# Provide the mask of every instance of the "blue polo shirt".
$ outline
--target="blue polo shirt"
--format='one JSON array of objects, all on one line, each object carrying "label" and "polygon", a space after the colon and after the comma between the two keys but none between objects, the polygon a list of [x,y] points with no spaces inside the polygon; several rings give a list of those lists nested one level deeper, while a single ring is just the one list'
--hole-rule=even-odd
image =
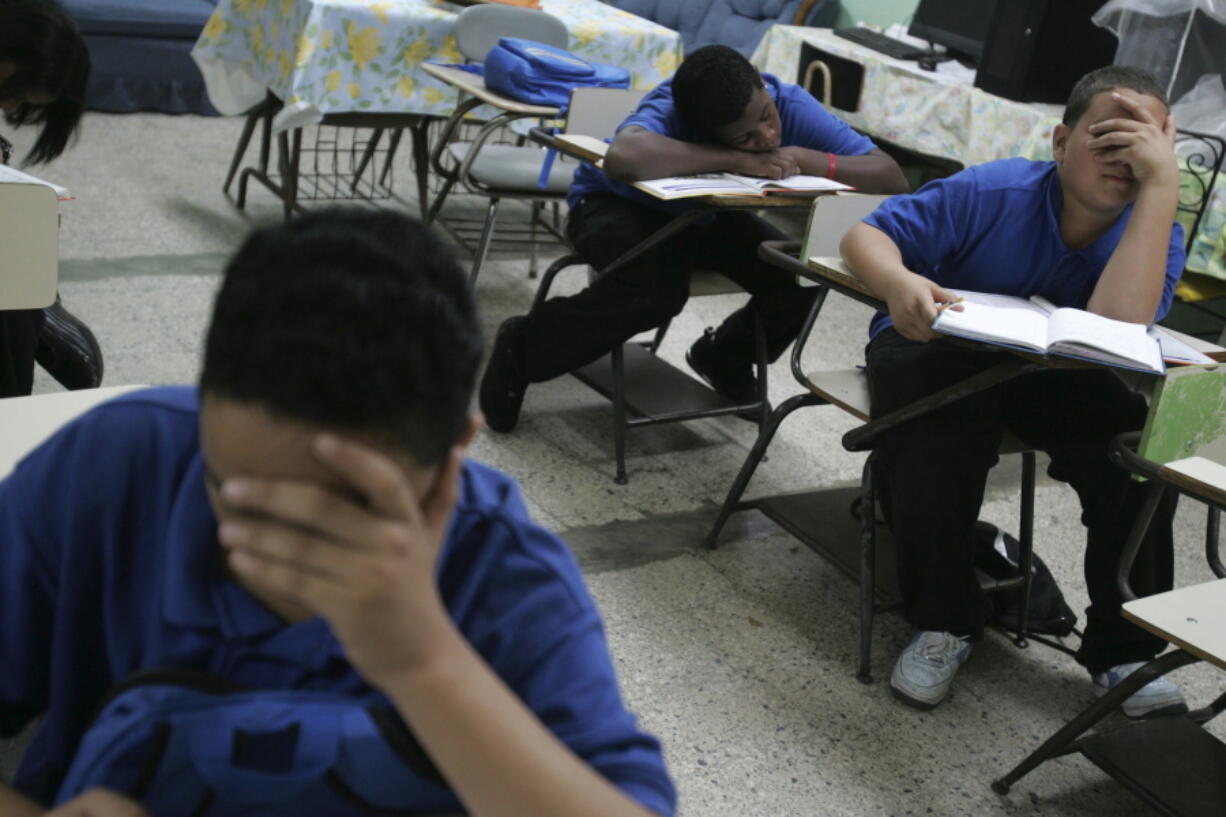
[{"label": "blue polo shirt", "polygon": [[[942,287],[1029,297],[1038,294],[1059,307],[1085,308],[1100,276],[1122,236],[1132,211],[1131,202],[1109,228],[1084,249],[1068,248],[1061,235],[1062,188],[1055,163],[1013,158],[971,167],[945,179],[932,181],[913,194],[890,197],[863,221],[885,232],[899,246],[906,268],[930,278]],[[1166,315],[1185,262],[1183,228],[1175,222],[1171,232],[1163,294],[1155,315],[1155,321]],[[893,323],[888,315],[879,312],[870,323],[871,338]]]},{"label": "blue polo shirt", "polygon": [[[781,146],[797,146],[844,155],[864,155],[876,149],[875,144],[829,112],[809,93],[796,85],[784,83],[772,74],[762,73],[762,79],[777,108],[781,122]],[[697,131],[687,126],[675,110],[670,79],[662,83],[645,96],[635,111],[617,127],[617,131],[632,125],[678,140],[697,143],[702,141]],[[576,169],[567,198],[568,206],[573,207],[584,197],[593,193],[613,193],[664,209],[672,210],[693,206],[692,202],[666,202],[635,189],[632,185],[610,179],[603,171],[588,163],[583,163]]]},{"label": "blue polo shirt", "polygon": [[[221,573],[215,518],[207,499],[199,439],[196,389],[181,387],[138,392],[103,405],[65,427],[25,459],[0,486],[0,733],[10,736],[40,714],[44,718],[16,776],[17,789],[49,803],[100,700],[114,684],[143,668],[172,667],[203,671],[252,688],[370,692],[321,618],[288,626]],[[437,581],[447,608],[464,637],[553,733],[596,770],[645,807],[665,816],[673,813],[676,799],[656,739],[640,730],[621,700],[599,617],[571,553],[557,537],[531,522],[512,479],[469,461],[463,467],[461,492],[440,558]],[[462,812],[461,803],[439,804],[436,786],[429,796],[429,810]]]}]

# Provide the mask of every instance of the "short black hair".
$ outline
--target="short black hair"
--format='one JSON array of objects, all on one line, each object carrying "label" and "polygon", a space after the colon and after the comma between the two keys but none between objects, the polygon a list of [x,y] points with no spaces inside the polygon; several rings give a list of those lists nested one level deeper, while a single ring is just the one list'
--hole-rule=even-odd
[{"label": "short black hair", "polygon": [[41,126],[41,131],[25,162],[35,164],[49,161],[60,155],[79,126],[84,111],[86,89],[91,69],[89,53],[75,24],[61,8],[50,0],[0,0],[0,61],[14,63],[16,71],[0,84],[0,98],[21,96],[33,92],[47,93],[54,100],[45,105],[24,102],[5,115],[5,121],[15,128],[28,124]]},{"label": "short black hair", "polygon": [[465,431],[482,344],[475,302],[466,279],[448,247],[422,223],[392,211],[333,207],[317,210],[286,223],[254,230],[230,261],[216,299],[207,335],[200,384],[202,394],[254,405],[289,420],[350,433],[363,434],[406,454],[422,467],[440,464]]},{"label": "short black hair", "polygon": [[1164,105],[1169,106],[1165,92],[1151,74],[1143,69],[1129,66],[1107,66],[1090,72],[1079,79],[1070,93],[1063,116],[1062,123],[1071,128],[1080,120],[1097,94],[1119,88],[1124,88],[1159,99]]},{"label": "short black hair", "polygon": [[697,131],[705,138],[712,137],[717,128],[734,122],[744,114],[754,92],[763,86],[761,75],[746,58],[733,48],[722,45],[708,45],[695,50],[682,63],[672,79],[672,92],[675,108],[685,124]]}]

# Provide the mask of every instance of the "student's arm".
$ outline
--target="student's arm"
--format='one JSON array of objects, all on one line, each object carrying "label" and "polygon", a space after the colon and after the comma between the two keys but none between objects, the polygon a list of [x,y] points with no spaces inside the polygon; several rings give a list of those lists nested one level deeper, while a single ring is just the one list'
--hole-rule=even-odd
[{"label": "student's arm", "polygon": [[860,192],[875,194],[896,194],[910,192],[909,183],[894,159],[879,149],[874,149],[870,153],[861,155],[834,155],[835,174],[830,175],[831,153],[797,146],[779,148],[779,152],[793,157],[804,174],[829,177],[854,187]]},{"label": "student's arm", "polygon": [[889,314],[898,332],[910,340],[925,342],[941,336],[930,328],[936,316],[938,303],[954,301],[955,295],[931,280],[908,269],[897,245],[885,232],[861,221],[844,236],[840,246],[841,253],[848,266],[876,295],[887,303]]},{"label": "student's arm", "polygon": [[480,817],[571,817],[575,814],[644,817],[648,812],[588,766],[555,737],[471,648],[445,611],[435,579],[435,564],[457,498],[462,449],[453,450],[428,496],[420,501],[398,467],[369,448],[323,437],[316,446],[317,457],[364,496],[367,504],[360,505],[306,483],[228,480],[222,490],[223,501],[237,509],[259,513],[265,521],[245,515],[243,521],[223,524],[220,534],[232,567],[245,583],[294,600],[324,617],[362,677],[390,698],[469,812]]},{"label": "student's arm", "polygon": [[629,125],[618,132],[604,159],[604,171],[616,181],[630,182],[674,176],[727,171],[746,175],[777,179],[801,172],[795,158],[779,150],[763,153],[753,153],[715,145],[682,141],[659,134],[637,125]]},{"label": "student's arm", "polygon": [[1172,227],[1178,201],[1179,173],[1173,150],[1175,127],[1170,115],[1159,124],[1132,92],[1121,91],[1113,94],[1114,98],[1137,118],[1108,120],[1090,125],[1090,133],[1099,135],[1087,142],[1097,162],[1122,162],[1127,164],[1140,186],[1130,219],[1087,304],[1089,311],[1119,320],[1147,324],[1153,322],[1163,296]]}]

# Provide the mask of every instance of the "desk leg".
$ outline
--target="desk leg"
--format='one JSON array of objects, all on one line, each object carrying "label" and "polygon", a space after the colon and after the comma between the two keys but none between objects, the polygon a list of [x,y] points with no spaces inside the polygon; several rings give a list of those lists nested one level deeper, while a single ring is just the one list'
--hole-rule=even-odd
[{"label": "desk leg", "polygon": [[1105,695],[1059,730],[1007,774],[991,783],[992,789],[999,794],[1007,794],[1015,783],[1043,762],[1076,750],[1076,740],[1115,709],[1126,699],[1148,683],[1178,668],[1199,661],[1197,657],[1182,650],[1176,650],[1151,661],[1131,674]]},{"label": "desk leg", "polygon": [[827,403],[813,393],[803,393],[794,396],[783,402],[771,413],[762,427],[754,445],[733,482],[712,528],[706,539],[707,548],[713,550],[717,548],[718,538],[728,519],[737,509],[746,488],[783,420],[794,411],[802,407],[822,405]]},{"label": "desk leg", "polygon": [[256,125],[263,114],[265,103],[260,103],[251,109],[247,114],[243,129],[235,149],[223,186],[223,194],[228,195],[230,187],[248,147]]},{"label": "desk leg", "polygon": [[875,602],[876,580],[876,489],[873,473],[874,455],[871,451],[863,467],[859,510],[861,526],[861,559],[859,583],[860,600],[860,660],[856,678],[865,685],[872,683],[871,666],[871,649],[872,629],[876,608]]}]

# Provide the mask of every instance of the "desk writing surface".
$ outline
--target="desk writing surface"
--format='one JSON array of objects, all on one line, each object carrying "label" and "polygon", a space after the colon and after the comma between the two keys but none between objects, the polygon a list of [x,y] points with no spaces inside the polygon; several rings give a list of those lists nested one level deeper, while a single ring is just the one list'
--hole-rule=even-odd
[{"label": "desk writing surface", "polygon": [[498,108],[510,112],[551,118],[559,116],[559,111],[556,107],[531,104],[512,99],[486,87],[483,76],[458,68],[434,63],[425,63],[421,66],[423,71],[457,88],[462,91]]},{"label": "desk writing surface", "polygon": [[147,387],[138,385],[129,385],[25,396],[0,399],[0,461],[0,479],[6,476],[19,460],[49,437],[64,424],[100,403],[128,392]]},{"label": "desk writing surface", "polygon": [[58,282],[58,241],[59,213],[56,192],[50,187],[36,184],[0,183],[0,302],[0,310],[44,308],[54,303]]},{"label": "desk writing surface", "polygon": [[1159,635],[1181,648],[1221,668],[1226,669],[1226,578],[1170,591],[1127,602],[1123,606],[1123,615],[1140,626]]}]

